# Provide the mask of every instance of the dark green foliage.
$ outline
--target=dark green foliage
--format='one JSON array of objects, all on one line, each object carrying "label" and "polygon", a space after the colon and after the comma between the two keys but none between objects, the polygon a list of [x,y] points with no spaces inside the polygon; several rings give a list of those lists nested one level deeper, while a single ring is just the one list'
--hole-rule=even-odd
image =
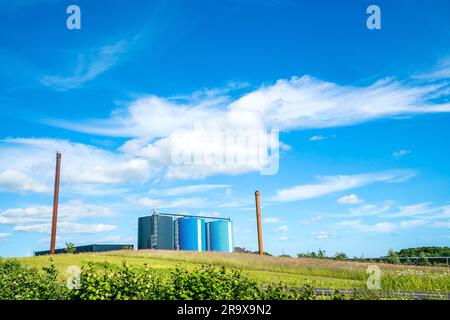
[{"label": "dark green foliage", "polygon": [[20,263],[14,260],[7,260],[3,261],[0,261],[0,300],[53,300],[68,299],[69,291],[64,284],[57,280],[57,272],[53,264],[51,264],[40,272],[35,269],[22,266]]},{"label": "dark green foliage", "polygon": [[260,300],[273,299],[293,299],[306,300],[315,299],[316,295],[313,288],[307,285],[302,288],[290,288],[281,283],[277,285],[264,285],[251,279],[239,270],[204,266],[191,270],[183,268],[177,268],[171,272],[169,276],[165,276],[158,271],[147,267],[139,268],[130,268],[125,262],[120,266],[103,263],[89,263],[81,272],[76,288],[71,290],[67,288],[64,282],[57,278],[58,274],[52,263],[41,271],[24,267],[17,261],[0,260],[0,299],[70,299],[93,300],[128,300],[132,299],[159,300],[206,300],[229,299],[237,300],[256,299]]},{"label": "dark green foliage", "polygon": [[391,249],[391,250],[388,251],[388,256],[387,254],[386,262],[393,264],[400,264],[400,260],[399,257],[395,251]]},{"label": "dark green foliage", "polygon": [[428,266],[426,265],[431,265],[431,264],[428,259],[426,254],[423,252],[422,251],[419,255],[418,263],[419,265],[423,265]]},{"label": "dark green foliage", "polygon": [[319,249],[317,253],[313,251],[311,252],[301,252],[296,255],[299,257],[312,258],[316,258],[323,259],[327,258],[326,253],[325,255],[325,250],[323,250]]},{"label": "dark green foliage", "polygon": [[347,257],[346,253],[342,252],[337,252],[335,255],[334,259],[336,260],[343,261],[348,259],[348,255]]},{"label": "dark green foliage", "polygon": [[67,243],[66,241],[66,249],[65,247],[64,251],[69,254],[73,254],[76,253],[76,248],[74,244],[72,243]]},{"label": "dark green foliage", "polygon": [[118,300],[143,299],[150,300],[161,299],[163,288],[161,279],[153,272],[145,267],[143,271],[132,269],[124,262],[120,268],[116,268],[106,263],[103,264],[101,269],[97,268],[91,263],[88,264],[87,268],[83,268],[80,277],[79,288],[72,291],[72,298],[86,300]]},{"label": "dark green foliage", "polygon": [[398,252],[398,256],[401,257],[418,257],[422,253],[428,257],[450,257],[450,247],[418,247],[416,248],[411,248],[403,249]]}]

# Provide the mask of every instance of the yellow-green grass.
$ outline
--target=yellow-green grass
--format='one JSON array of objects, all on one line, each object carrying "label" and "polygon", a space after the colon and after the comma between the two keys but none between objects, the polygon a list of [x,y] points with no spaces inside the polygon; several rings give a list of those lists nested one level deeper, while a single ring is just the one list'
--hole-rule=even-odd
[{"label": "yellow-green grass", "polygon": [[[72,265],[85,266],[89,261],[100,266],[104,262],[119,265],[124,261],[131,266],[138,268],[146,265],[159,271],[163,274],[167,274],[177,266],[181,266],[190,269],[206,264],[236,268],[242,270],[251,277],[261,282],[268,283],[283,282],[295,286],[309,284],[315,287],[335,289],[362,289],[366,287],[366,268],[372,263],[352,262],[345,262],[326,259],[297,258],[260,256],[252,254],[235,253],[197,252],[152,250],[125,250],[111,252],[55,255],[52,259],[61,276],[64,277],[65,270]],[[439,267],[425,267],[394,265],[375,263],[380,267],[382,274],[382,289],[389,290],[399,290],[437,292],[450,292],[450,277],[449,268]],[[49,256],[38,256],[40,257],[21,258],[20,261],[27,265],[40,269],[49,264]]]}]

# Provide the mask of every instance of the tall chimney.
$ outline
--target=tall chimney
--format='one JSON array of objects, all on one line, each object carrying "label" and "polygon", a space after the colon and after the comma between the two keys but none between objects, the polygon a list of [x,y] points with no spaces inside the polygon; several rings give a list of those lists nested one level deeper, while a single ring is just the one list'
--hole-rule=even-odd
[{"label": "tall chimney", "polygon": [[54,193],[53,210],[53,215],[52,224],[51,237],[50,252],[53,256],[55,253],[56,234],[57,224],[58,202],[59,196],[59,189],[60,175],[61,153],[57,151],[56,156],[56,160],[55,181]]},{"label": "tall chimney", "polygon": [[261,215],[260,202],[260,192],[258,191],[255,192],[256,210],[257,225],[258,235],[258,240],[259,254],[262,255],[264,254],[263,246],[262,233]]}]

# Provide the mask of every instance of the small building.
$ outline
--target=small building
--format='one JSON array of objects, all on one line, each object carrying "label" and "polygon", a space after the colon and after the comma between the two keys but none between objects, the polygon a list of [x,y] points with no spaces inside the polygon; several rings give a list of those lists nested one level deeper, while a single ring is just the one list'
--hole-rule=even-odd
[{"label": "small building", "polygon": [[[76,246],[75,249],[76,249],[75,253],[101,252],[109,251],[113,251],[129,249],[133,250],[134,246],[135,245],[129,244],[89,244],[91,245]],[[50,250],[45,250],[43,251],[38,251],[34,252],[34,256],[48,255],[50,254]],[[57,249],[56,248],[55,253],[56,254],[66,253],[65,249]]]}]

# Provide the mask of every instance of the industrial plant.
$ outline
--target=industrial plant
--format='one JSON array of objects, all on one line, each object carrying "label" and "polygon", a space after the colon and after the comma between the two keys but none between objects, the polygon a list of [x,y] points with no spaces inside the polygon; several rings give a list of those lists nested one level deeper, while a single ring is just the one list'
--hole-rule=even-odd
[{"label": "industrial plant", "polygon": [[140,217],[138,220],[138,249],[184,250],[199,251],[210,251],[233,252],[232,239],[232,226],[230,218],[222,218],[176,214],[160,213],[154,211],[151,216]]}]

